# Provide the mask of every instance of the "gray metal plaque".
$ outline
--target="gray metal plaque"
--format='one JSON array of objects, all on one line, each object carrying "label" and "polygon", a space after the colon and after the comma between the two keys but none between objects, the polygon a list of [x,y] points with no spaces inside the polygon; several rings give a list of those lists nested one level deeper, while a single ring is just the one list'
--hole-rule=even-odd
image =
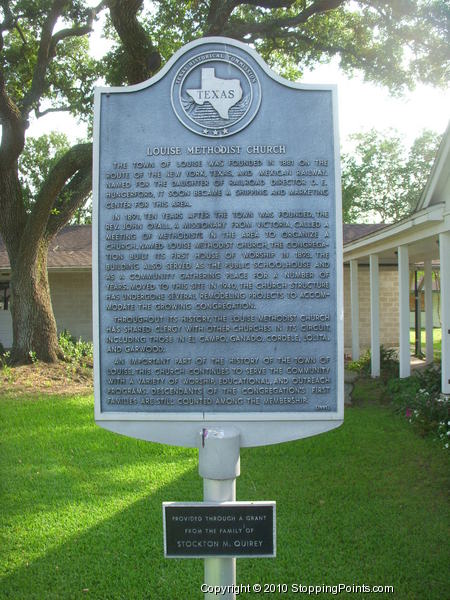
[{"label": "gray metal plaque", "polygon": [[[272,73],[257,54],[241,43],[223,38],[209,38],[189,44],[176,54],[155,78],[134,87],[96,89],[94,168],[94,317],[96,420],[104,427],[138,437],[193,446],[199,423],[240,422],[245,446],[311,435],[340,425],[343,415],[342,272],[341,212],[335,87],[293,84]],[[267,420],[283,424],[283,434],[276,426],[266,440]]]},{"label": "gray metal plaque", "polygon": [[275,514],[276,502],[259,502],[195,503],[163,503],[164,549],[164,553],[167,558],[204,558],[216,556],[241,557],[276,557],[276,518]]}]

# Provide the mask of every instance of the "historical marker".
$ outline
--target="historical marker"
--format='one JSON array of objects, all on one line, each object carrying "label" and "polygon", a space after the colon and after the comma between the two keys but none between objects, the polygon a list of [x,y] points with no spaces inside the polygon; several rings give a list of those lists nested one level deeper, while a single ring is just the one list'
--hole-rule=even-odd
[{"label": "historical marker", "polygon": [[173,558],[240,557],[274,557],[276,553],[276,531],[275,502],[234,502],[217,504],[211,503],[168,503],[163,503],[164,543],[165,557]]},{"label": "historical marker", "polygon": [[337,427],[343,421],[343,388],[341,211],[335,87],[295,84],[273,74],[254,51],[240,43],[222,38],[209,38],[188,44],[173,57],[155,78],[136,86],[96,90],[95,121],[94,240],[94,315],[96,420],[102,427],[134,437],[194,447],[200,427],[235,424],[241,434],[241,446],[263,445],[312,435]]},{"label": "historical marker", "polygon": [[93,247],[95,411],[97,423],[108,430],[142,439],[199,448],[199,472],[204,480],[204,503],[163,503],[165,555],[171,558],[205,558],[206,598],[212,597],[208,590],[227,588],[223,598],[234,599],[235,557],[275,556],[275,502],[236,502],[235,478],[240,474],[239,447],[276,443],[322,433],[339,426],[343,420],[343,370],[342,231],[335,87],[292,83],[273,74],[256,53],[237,41],[210,37],[184,46],[153,79],[135,86],[95,90]]}]

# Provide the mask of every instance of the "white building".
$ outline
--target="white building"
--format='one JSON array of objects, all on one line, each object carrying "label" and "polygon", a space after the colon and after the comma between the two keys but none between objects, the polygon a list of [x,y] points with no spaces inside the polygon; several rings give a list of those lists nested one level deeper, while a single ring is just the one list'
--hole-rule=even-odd
[{"label": "white building", "polygon": [[[369,309],[370,319],[370,344],[372,355],[372,376],[378,376],[380,369],[380,344],[384,342],[382,333],[391,320],[394,327],[393,307],[386,306],[386,295],[397,295],[398,333],[397,343],[391,345],[399,346],[400,377],[407,377],[410,373],[410,270],[419,265],[424,269],[425,316],[426,338],[426,361],[433,361],[433,297],[432,268],[440,268],[440,314],[442,333],[442,392],[450,395],[450,126],[441,143],[438,154],[426,186],[415,210],[408,218],[344,245],[344,265],[349,265],[350,281],[345,290],[347,322],[351,336],[351,353],[354,359],[359,357],[361,345],[365,345],[361,330],[361,322]],[[388,290],[382,273],[387,269],[396,272],[397,288]],[[370,298],[369,305],[365,305],[367,278]],[[365,290],[361,291],[362,282]]]}]

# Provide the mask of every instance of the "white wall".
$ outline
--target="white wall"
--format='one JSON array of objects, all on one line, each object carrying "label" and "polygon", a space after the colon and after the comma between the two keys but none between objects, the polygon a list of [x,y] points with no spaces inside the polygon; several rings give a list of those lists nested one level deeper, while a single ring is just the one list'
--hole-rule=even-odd
[{"label": "white wall", "polygon": [[0,343],[6,348],[10,348],[12,345],[12,325],[11,314],[9,310],[0,310]]},{"label": "white wall", "polygon": [[68,330],[71,334],[77,338],[81,337],[85,340],[92,341],[92,293],[91,272],[75,272],[67,271],[69,272],[49,273],[49,280],[51,291],[53,310],[57,324],[58,332],[64,329]]},{"label": "white wall", "polygon": [[[385,266],[381,265],[379,271],[379,278],[380,292],[379,296],[380,308],[380,343],[386,347],[398,347],[399,341],[398,277],[397,266]],[[369,273],[368,265],[360,265],[358,269],[359,289],[359,326],[360,348],[362,353],[370,347],[370,296]],[[351,353],[350,285],[350,270],[347,262],[344,266],[344,346],[346,352]]]},{"label": "white wall", "polygon": [[[74,336],[88,341],[92,341],[92,295],[91,272],[67,272],[49,273],[49,279],[53,309],[57,325],[58,332],[66,329]],[[0,341],[5,348],[10,348],[12,344],[12,323],[10,310],[0,310]]]}]

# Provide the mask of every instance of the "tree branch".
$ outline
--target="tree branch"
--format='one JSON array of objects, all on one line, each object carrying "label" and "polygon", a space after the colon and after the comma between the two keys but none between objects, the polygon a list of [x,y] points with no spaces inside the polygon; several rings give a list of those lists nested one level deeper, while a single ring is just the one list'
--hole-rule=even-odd
[{"label": "tree branch", "polygon": [[[302,41],[309,46],[313,46],[317,49],[326,54],[332,56],[339,54],[343,56],[347,55],[362,64],[356,68],[363,68],[366,62],[362,56],[358,54],[356,50],[348,46],[347,47],[337,44],[330,44],[324,43],[302,34],[300,34],[296,31],[287,31],[285,30],[277,33],[276,37],[281,40],[291,40],[294,42]],[[257,36],[255,36],[255,40],[251,38],[251,41],[255,41]]]},{"label": "tree branch", "polygon": [[235,0],[211,0],[207,20],[207,25],[205,31],[205,35],[210,36],[219,35],[223,32],[224,28],[228,22],[232,12],[239,2]]},{"label": "tree branch", "polygon": [[10,8],[8,0],[1,0],[0,5],[3,9],[4,15],[4,19],[0,26],[0,32],[6,31],[14,28],[16,21],[14,17]]},{"label": "tree branch", "polygon": [[59,42],[66,38],[71,37],[78,37],[83,36],[89,34],[92,30],[93,21],[101,11],[107,7],[107,2],[108,1],[104,0],[97,5],[98,6],[92,8],[89,12],[89,16],[86,24],[82,25],[77,25],[73,27],[60,30],[53,35],[52,40],[52,49],[54,49]]},{"label": "tree branch", "polygon": [[157,71],[161,65],[161,56],[153,44],[147,33],[137,19],[137,14],[141,8],[144,0],[107,0],[106,3],[109,7],[112,22],[119,36],[128,60],[128,80],[130,84],[138,83],[147,79]]},{"label": "tree branch", "polygon": [[22,115],[28,115],[33,106],[38,102],[44,91],[46,80],[47,69],[56,52],[56,47],[59,42],[69,37],[74,37],[86,35],[92,30],[92,24],[94,19],[98,14],[106,5],[105,1],[100,2],[97,6],[90,10],[86,24],[60,30],[53,35],[53,30],[58,19],[63,15],[64,9],[67,3],[66,0],[54,0],[52,7],[42,27],[39,47],[30,90],[25,96],[22,102]]},{"label": "tree branch", "polygon": [[0,147],[0,167],[4,169],[13,166],[23,149],[25,142],[25,133],[28,123],[23,120],[19,110],[7,93],[3,72],[4,71],[0,70],[0,121],[2,125],[2,139]]},{"label": "tree branch", "polygon": [[16,23],[15,27],[19,34],[21,38],[24,45],[28,44],[27,43],[25,37],[19,24],[20,23]]},{"label": "tree branch", "polygon": [[87,143],[83,144],[78,144],[70,148],[66,153],[53,167],[50,171],[46,179],[37,195],[36,200],[22,236],[31,244],[36,243],[45,234],[51,211],[54,206],[57,199],[67,182],[71,180],[78,171],[86,170],[91,164],[92,156],[92,144]]},{"label": "tree branch", "polygon": [[249,5],[257,7],[270,9],[283,8],[289,8],[293,5],[295,0],[235,0],[235,5]]},{"label": "tree branch", "polygon": [[[29,123],[23,120],[19,109],[10,97],[7,91],[5,78],[2,61],[0,63],[0,123],[2,126],[2,137],[0,147],[0,168],[5,169],[12,167],[23,149],[25,141],[25,130]],[[0,4],[4,12],[4,20],[0,26],[0,52],[3,52],[3,31],[14,28],[15,22],[7,0],[1,0]]]},{"label": "tree branch", "polygon": [[237,39],[242,39],[249,34],[254,36],[269,35],[276,33],[277,29],[282,30],[286,28],[292,28],[307,22],[312,16],[333,10],[344,4],[345,0],[316,0],[295,16],[269,19],[259,23],[250,23],[240,20],[236,20],[230,23],[224,28],[223,33]]},{"label": "tree branch", "polygon": [[21,235],[27,220],[27,216],[22,196],[22,191],[17,172],[13,169],[4,170],[0,168],[0,231],[4,242],[7,248],[11,266],[14,265],[15,258],[20,247],[21,239]]},{"label": "tree branch", "polygon": [[80,37],[86,35],[92,31],[92,21],[93,20],[89,19],[89,23],[83,26],[76,27],[63,29],[58,31],[52,36],[52,40],[50,48],[50,55],[53,55],[57,44],[64,39],[71,37]]},{"label": "tree branch", "polygon": [[52,32],[57,20],[61,15],[63,4],[60,0],[56,0],[53,4],[51,9],[42,27],[39,47],[30,90],[24,97],[22,103],[22,115],[28,116],[33,104],[39,100],[43,92],[45,84],[45,78],[48,65],[51,59],[50,53],[50,49],[52,41]]},{"label": "tree branch", "polygon": [[39,106],[35,109],[35,114],[36,118],[40,118],[50,113],[61,112],[67,112],[71,110],[70,106],[52,107],[46,109],[42,111],[40,111]]},{"label": "tree branch", "polygon": [[77,172],[66,186],[62,190],[55,205],[55,213],[51,214],[48,221],[45,235],[49,240],[66,224],[77,210],[87,198],[92,189],[92,165],[90,164],[85,168]]}]

